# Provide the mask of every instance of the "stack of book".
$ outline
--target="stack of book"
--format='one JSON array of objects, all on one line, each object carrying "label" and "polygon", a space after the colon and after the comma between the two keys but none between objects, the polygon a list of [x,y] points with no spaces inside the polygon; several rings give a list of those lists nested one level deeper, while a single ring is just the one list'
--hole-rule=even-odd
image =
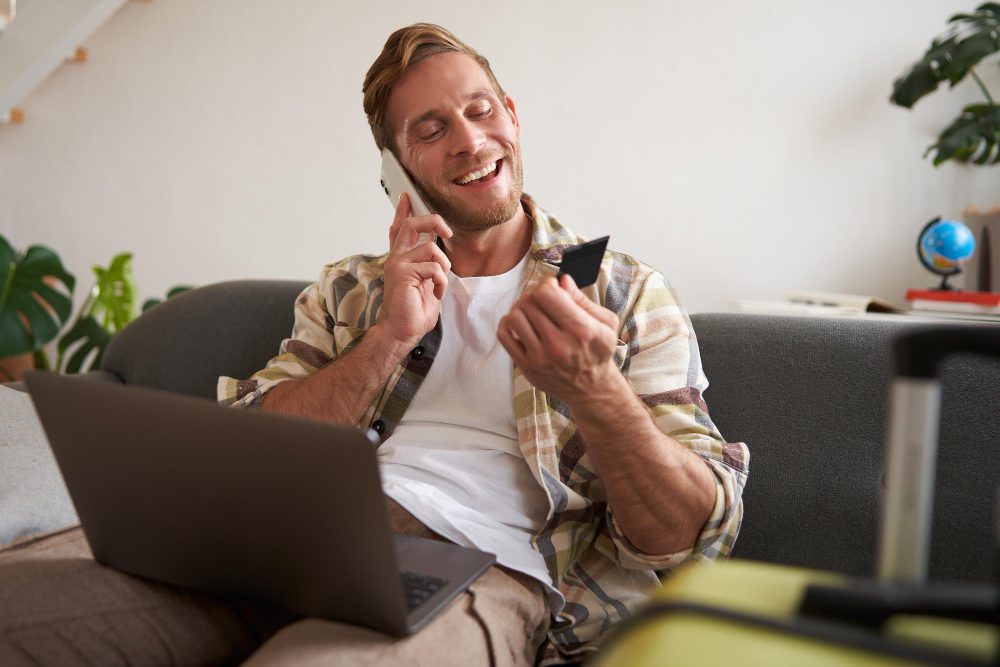
[{"label": "stack of book", "polygon": [[984,292],[949,290],[931,290],[909,289],[906,294],[906,298],[910,303],[911,311],[915,314],[923,314],[960,319],[1000,320],[1000,292]]}]

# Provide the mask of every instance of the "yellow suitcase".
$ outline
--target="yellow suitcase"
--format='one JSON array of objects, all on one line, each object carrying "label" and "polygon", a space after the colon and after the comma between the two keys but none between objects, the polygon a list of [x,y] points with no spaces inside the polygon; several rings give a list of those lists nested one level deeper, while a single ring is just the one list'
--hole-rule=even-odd
[{"label": "yellow suitcase", "polygon": [[746,561],[694,565],[677,572],[655,593],[649,605],[612,631],[587,667],[645,667],[673,665],[737,665],[741,667],[785,665],[820,667],[839,665],[1000,665],[997,628],[1000,617],[997,589],[989,584],[928,585],[927,574],[940,401],[939,365],[952,352],[971,351],[1000,356],[1000,327],[981,326],[944,326],[906,335],[895,342],[879,546],[878,581],[854,580],[831,573]]},{"label": "yellow suitcase", "polygon": [[667,580],[646,608],[614,630],[587,667],[653,667],[705,665],[833,667],[837,666],[882,667],[908,665],[992,665],[997,655],[998,634],[989,609],[996,607],[995,592],[988,588],[970,592],[965,588],[950,590],[969,614],[986,618],[986,622],[906,614],[891,614],[879,628],[802,612],[806,591],[813,585],[850,589],[852,581],[831,573],[748,561],[732,561],[688,566]]}]

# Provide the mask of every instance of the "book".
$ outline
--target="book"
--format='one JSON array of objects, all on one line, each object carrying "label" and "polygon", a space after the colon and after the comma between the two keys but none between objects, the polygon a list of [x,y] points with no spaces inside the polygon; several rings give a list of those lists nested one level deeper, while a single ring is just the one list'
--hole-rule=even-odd
[{"label": "book", "polygon": [[787,292],[785,298],[788,303],[833,308],[856,312],[897,313],[903,310],[878,297],[863,295],[824,292],[800,291]]},{"label": "book", "polygon": [[923,290],[911,289],[905,294],[913,310],[982,315],[1000,316],[1000,293],[994,292],[987,292],[936,290]]},{"label": "book", "polygon": [[738,311],[777,315],[800,315],[826,317],[860,316],[869,313],[899,313],[903,311],[882,299],[872,296],[798,290],[786,293],[784,301],[742,300],[734,303]]},{"label": "book", "polygon": [[945,320],[969,322],[990,322],[1000,324],[1000,312],[995,314],[936,310],[928,309],[912,309],[904,313],[908,316],[923,319],[935,320],[939,321],[943,319]]},{"label": "book", "polygon": [[969,304],[986,307],[1000,307],[1000,292],[987,292],[952,290],[931,290],[909,289],[906,293],[906,300],[913,301],[958,304]]}]

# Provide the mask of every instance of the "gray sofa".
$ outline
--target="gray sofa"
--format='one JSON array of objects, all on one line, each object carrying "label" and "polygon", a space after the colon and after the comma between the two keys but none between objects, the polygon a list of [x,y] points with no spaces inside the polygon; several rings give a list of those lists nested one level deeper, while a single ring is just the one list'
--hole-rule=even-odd
[{"label": "gray sofa", "polygon": [[[874,575],[891,345],[899,334],[935,325],[903,318],[828,319],[737,314],[697,314],[692,316],[710,386],[705,396],[713,419],[727,439],[747,442],[751,452],[751,472],[745,492],[745,520],[734,550],[734,557],[822,569],[866,577]],[[246,377],[263,366],[291,330],[294,300],[306,283],[291,281],[238,281],[211,285],[181,294],[145,313],[112,340],[97,378],[213,399],[218,376]],[[944,363],[942,418],[930,569],[932,580],[985,580],[993,579],[997,492],[1000,469],[1000,361],[973,355],[956,355]],[[64,512],[48,512],[49,517],[73,517],[63,495]],[[53,470],[45,488],[58,484]]]},{"label": "gray sofa", "polygon": [[[859,576],[873,576],[892,341],[902,333],[935,325],[902,317],[831,319],[734,314],[697,314],[692,316],[710,386],[705,396],[714,420],[727,439],[747,442],[751,452],[751,472],[745,492],[745,521],[734,552],[736,557],[824,569]],[[236,281],[206,286],[180,295],[145,313],[114,340],[102,362],[108,378],[131,384],[213,398],[218,375],[245,377],[264,365],[291,330],[293,301],[305,283],[290,281]],[[987,580],[993,576],[995,508],[1000,468],[1000,362],[976,355],[958,355],[946,361],[931,567],[933,580]]]}]

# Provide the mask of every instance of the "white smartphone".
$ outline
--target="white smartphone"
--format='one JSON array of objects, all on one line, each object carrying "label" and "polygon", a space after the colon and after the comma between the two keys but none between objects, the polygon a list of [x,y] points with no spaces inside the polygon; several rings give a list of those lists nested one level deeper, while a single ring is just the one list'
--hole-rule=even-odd
[{"label": "white smartphone", "polygon": [[407,173],[390,150],[386,147],[382,152],[381,177],[381,185],[394,209],[398,204],[400,196],[404,191],[409,195],[411,206],[411,215],[416,216],[430,214],[434,212],[422,199]]}]

